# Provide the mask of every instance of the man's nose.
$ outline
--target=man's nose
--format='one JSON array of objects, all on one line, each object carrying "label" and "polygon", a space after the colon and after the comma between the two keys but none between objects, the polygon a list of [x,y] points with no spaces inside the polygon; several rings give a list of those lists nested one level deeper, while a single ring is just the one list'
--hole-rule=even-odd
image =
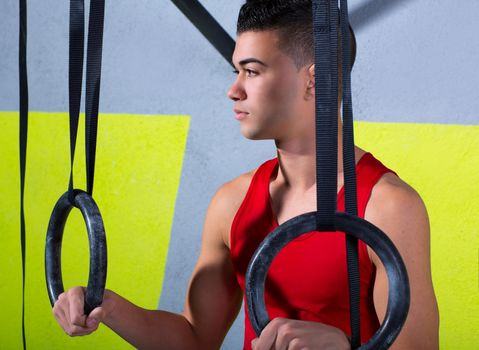
[{"label": "man's nose", "polygon": [[246,98],[246,94],[243,88],[239,82],[237,78],[230,88],[227,93],[227,95],[231,100],[236,101],[243,100]]}]

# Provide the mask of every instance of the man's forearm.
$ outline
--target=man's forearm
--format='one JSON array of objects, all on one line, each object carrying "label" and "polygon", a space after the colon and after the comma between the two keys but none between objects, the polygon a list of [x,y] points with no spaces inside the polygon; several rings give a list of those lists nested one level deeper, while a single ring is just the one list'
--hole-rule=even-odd
[{"label": "man's forearm", "polygon": [[110,291],[106,291],[104,300],[105,316],[103,323],[135,347],[139,349],[198,349],[200,348],[197,338],[191,325],[185,317],[181,315],[159,310],[146,310],[135,305],[115,293]]}]

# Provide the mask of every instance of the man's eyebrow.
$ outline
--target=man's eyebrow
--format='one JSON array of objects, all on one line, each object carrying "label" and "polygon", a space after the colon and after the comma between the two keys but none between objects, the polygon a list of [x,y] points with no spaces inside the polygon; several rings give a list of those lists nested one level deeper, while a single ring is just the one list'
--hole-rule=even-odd
[{"label": "man's eyebrow", "polygon": [[258,59],[254,58],[248,58],[241,60],[239,63],[240,66],[243,66],[250,63],[257,63],[264,66],[264,67],[268,67],[267,66],[265,63]]}]

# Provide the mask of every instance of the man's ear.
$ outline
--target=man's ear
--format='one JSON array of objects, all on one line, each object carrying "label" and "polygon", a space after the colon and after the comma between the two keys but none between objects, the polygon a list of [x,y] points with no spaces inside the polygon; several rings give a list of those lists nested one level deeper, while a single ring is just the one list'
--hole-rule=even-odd
[{"label": "man's ear", "polygon": [[315,95],[315,65],[313,64],[308,68],[307,75],[307,90],[306,97],[314,97]]}]

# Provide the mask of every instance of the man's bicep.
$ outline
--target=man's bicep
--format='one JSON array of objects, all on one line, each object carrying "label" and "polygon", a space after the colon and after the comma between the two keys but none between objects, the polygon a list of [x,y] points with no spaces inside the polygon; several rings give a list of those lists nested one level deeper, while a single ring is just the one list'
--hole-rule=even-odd
[{"label": "man's bicep", "polygon": [[191,277],[185,301],[185,309],[184,314],[191,324],[198,339],[205,349],[218,348],[241,307],[242,293],[237,281],[228,248],[224,241],[225,230],[229,228],[225,223],[230,221],[228,211],[221,197],[221,193],[217,193],[213,199],[206,216],[203,232],[201,251],[196,265]]},{"label": "man's bicep", "polygon": [[[385,191],[386,198],[380,194],[371,199],[377,201],[367,213],[367,219],[371,221],[384,231],[391,239],[399,251],[407,268],[411,293],[411,302],[408,317],[401,333],[391,349],[399,349],[419,348],[424,349],[436,349],[438,340],[438,311],[431,278],[429,224],[427,212],[422,201],[415,191],[407,187],[392,187],[391,191]],[[374,292],[374,302],[378,316],[381,322],[386,312],[388,296],[388,287],[387,276],[383,266],[376,255],[372,253],[372,259],[377,268]]]},{"label": "man's bicep", "polygon": [[193,274],[189,285],[185,303],[185,316],[189,321],[200,343],[211,346],[205,346],[205,349],[218,348],[232,323],[236,317],[241,306],[242,294],[240,289],[237,284],[231,280],[234,276],[231,271],[230,267],[225,264],[221,264],[211,263],[198,265]]}]

